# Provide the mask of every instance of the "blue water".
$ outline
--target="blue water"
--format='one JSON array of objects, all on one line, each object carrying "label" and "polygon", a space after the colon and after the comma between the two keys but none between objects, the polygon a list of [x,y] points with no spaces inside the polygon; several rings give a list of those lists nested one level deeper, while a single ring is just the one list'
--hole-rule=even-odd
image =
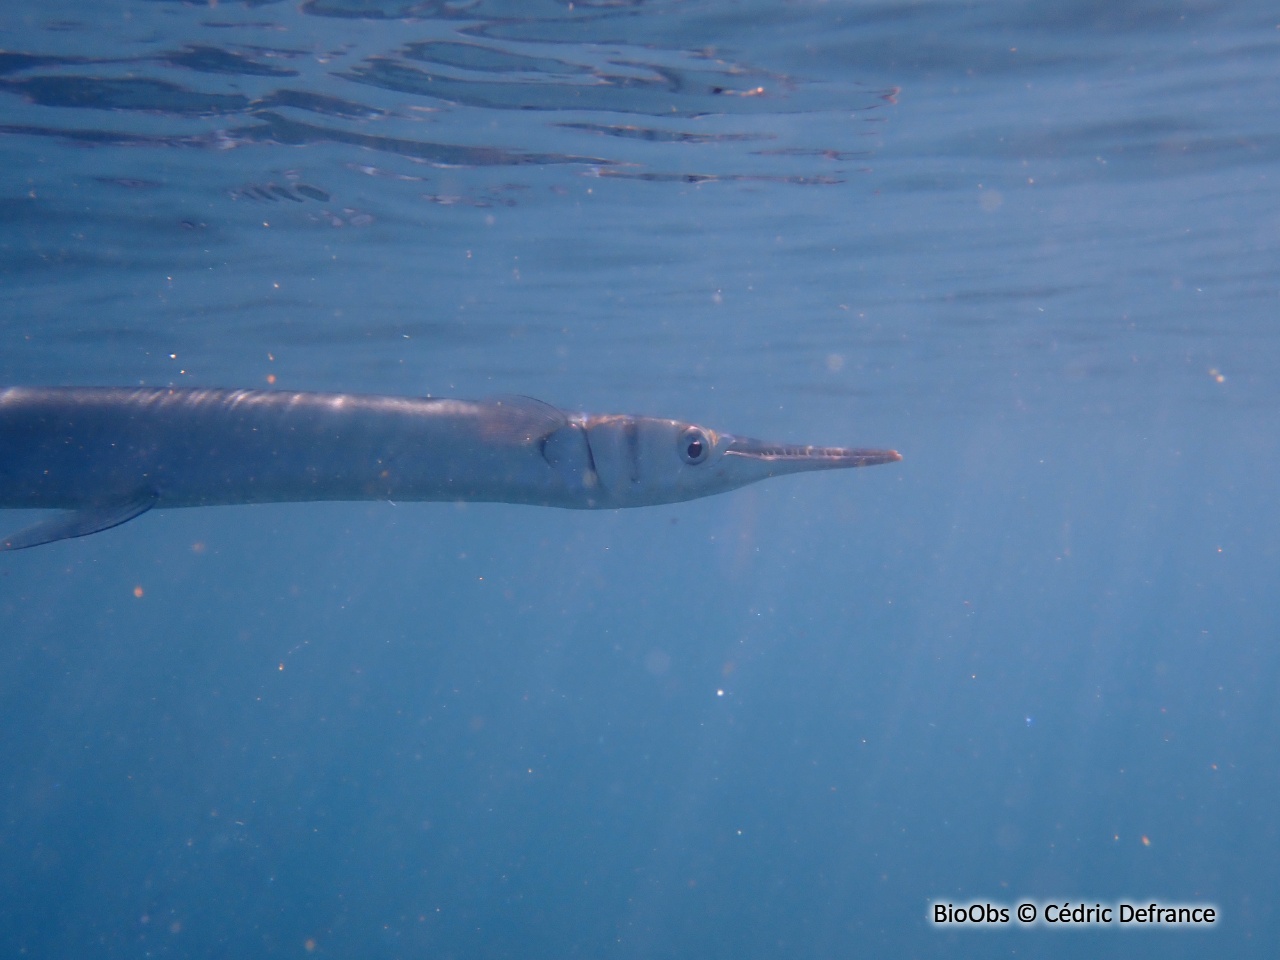
[{"label": "blue water", "polygon": [[[173,511],[0,559],[0,955],[41,957],[688,958],[1028,956],[1273,957],[1280,937],[1280,573],[1274,479],[1280,466],[1280,24],[1270,3],[864,3],[343,0],[194,3],[47,0],[0,7],[0,383],[203,385],[463,396],[524,392],[573,410],[667,415],[773,440],[899,448],[903,463],[850,473],[788,478],[689,504],[599,515],[499,505],[322,504]],[[1212,903],[1213,929],[956,928],[931,923],[932,903]],[[35,517],[5,510],[5,532]]]}]

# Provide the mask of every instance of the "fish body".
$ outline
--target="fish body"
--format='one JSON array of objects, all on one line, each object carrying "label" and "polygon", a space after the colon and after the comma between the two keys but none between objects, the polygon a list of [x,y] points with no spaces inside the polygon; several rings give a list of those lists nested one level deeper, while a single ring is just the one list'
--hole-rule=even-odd
[{"label": "fish body", "polygon": [[506,397],[480,401],[346,394],[247,390],[136,388],[13,388],[0,389],[0,508],[56,508],[65,512],[0,541],[0,549],[16,549],[108,529],[153,508],[284,502],[360,500],[502,502],[579,509],[607,509],[668,503],[708,496],[784,473],[863,466],[900,460],[897,452],[760,443],[676,420],[620,415],[571,414],[528,397]]}]

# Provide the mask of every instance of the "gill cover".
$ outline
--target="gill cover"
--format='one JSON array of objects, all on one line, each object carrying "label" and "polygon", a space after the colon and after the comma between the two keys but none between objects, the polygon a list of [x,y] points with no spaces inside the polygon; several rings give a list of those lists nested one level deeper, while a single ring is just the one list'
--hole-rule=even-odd
[{"label": "gill cover", "polygon": [[541,450],[543,457],[559,477],[560,482],[570,489],[581,489],[589,493],[598,487],[598,481],[585,427],[579,420],[569,420],[543,438],[541,442]]}]

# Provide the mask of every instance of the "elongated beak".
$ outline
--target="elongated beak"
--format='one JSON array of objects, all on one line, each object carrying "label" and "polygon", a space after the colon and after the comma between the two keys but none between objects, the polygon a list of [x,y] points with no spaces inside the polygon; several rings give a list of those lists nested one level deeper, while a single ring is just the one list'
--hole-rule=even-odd
[{"label": "elongated beak", "polygon": [[732,437],[724,453],[726,457],[741,457],[768,466],[770,475],[832,469],[843,469],[877,465],[900,461],[903,457],[895,450],[858,449],[796,445],[774,444],[743,437]]}]

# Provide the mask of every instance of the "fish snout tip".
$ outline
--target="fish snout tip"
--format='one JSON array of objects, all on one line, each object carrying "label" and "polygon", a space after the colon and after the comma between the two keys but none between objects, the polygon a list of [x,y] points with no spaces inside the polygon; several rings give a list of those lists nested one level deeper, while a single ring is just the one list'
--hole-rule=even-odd
[{"label": "fish snout tip", "polygon": [[857,450],[851,452],[856,466],[871,466],[899,462],[904,458],[897,450]]}]

